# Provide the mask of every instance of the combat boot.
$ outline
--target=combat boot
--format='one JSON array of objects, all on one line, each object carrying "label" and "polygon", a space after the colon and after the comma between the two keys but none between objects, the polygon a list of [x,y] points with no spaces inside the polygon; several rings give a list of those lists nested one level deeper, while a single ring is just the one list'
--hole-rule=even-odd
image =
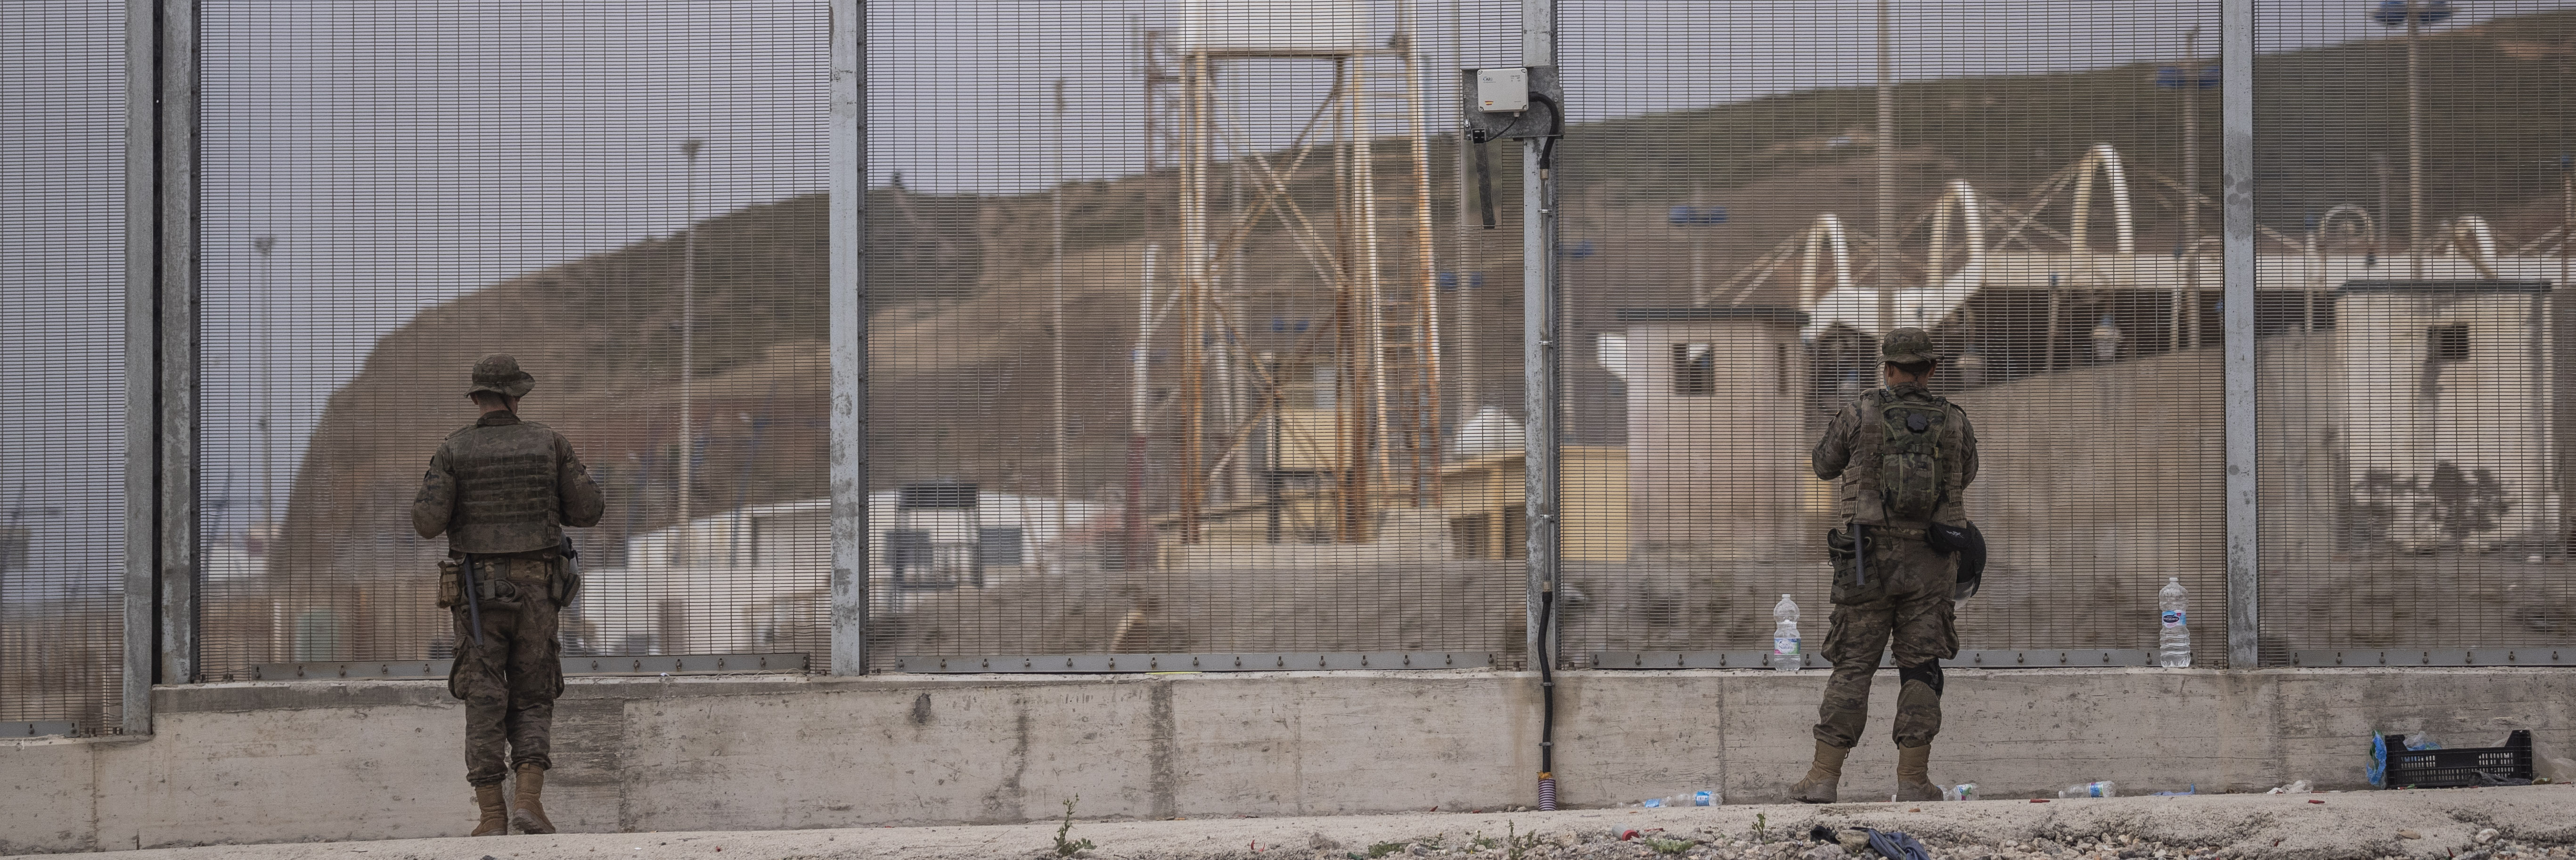
[{"label": "combat boot", "polygon": [[507,801],[503,786],[497,783],[486,785],[474,786],[475,800],[480,812],[479,822],[469,836],[507,835],[508,815]]},{"label": "combat boot", "polygon": [[1928,780],[1928,762],[1930,755],[1930,748],[1928,743],[1923,746],[1910,748],[1898,747],[1897,792],[1896,799],[1901,802],[1938,801],[1943,799],[1943,790]]},{"label": "combat boot", "polygon": [[1789,798],[1794,801],[1813,804],[1834,803],[1838,798],[1838,785],[1844,762],[1850,750],[1817,741],[1814,760],[1805,778],[1789,787]]},{"label": "combat boot", "polygon": [[533,763],[519,765],[517,772],[517,790],[514,804],[515,809],[510,816],[512,825],[522,834],[550,834],[556,832],[542,807],[541,798],[545,769]]}]

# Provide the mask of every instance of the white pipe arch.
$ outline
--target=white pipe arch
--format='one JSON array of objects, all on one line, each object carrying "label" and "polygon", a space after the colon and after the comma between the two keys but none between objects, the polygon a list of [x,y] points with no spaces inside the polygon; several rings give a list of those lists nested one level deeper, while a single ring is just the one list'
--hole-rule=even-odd
[{"label": "white pipe arch", "polygon": [[1949,181],[1942,196],[1935,201],[1930,216],[1930,242],[1927,263],[1928,286],[1944,286],[1950,279],[1938,277],[1939,267],[1945,263],[1952,223],[1956,221],[1964,234],[1966,262],[1955,277],[1971,286],[1981,283],[1985,249],[1984,223],[1975,190],[1967,181],[1954,179]]},{"label": "white pipe arch", "polygon": [[2351,204],[2340,204],[2327,210],[2320,217],[2307,236],[2307,254],[2313,257],[2322,256],[2322,239],[2340,216],[2348,216],[2361,222],[2363,234],[2370,237],[2375,249],[2379,239],[2378,226],[2374,217],[2365,208]]},{"label": "white pipe arch", "polygon": [[2091,253],[2088,227],[2094,178],[2097,172],[2103,176],[2111,197],[2115,229],[2117,253],[2127,255],[2135,254],[2134,230],[2129,190],[2121,160],[2114,147],[2107,143],[2096,143],[2077,164],[2076,184],[2072,204],[2070,243],[2077,254]]},{"label": "white pipe arch", "polygon": [[1835,290],[1847,289],[1853,286],[1849,249],[1844,227],[1838,216],[1832,213],[1825,213],[1818,216],[1803,234],[1800,241],[1799,304],[1800,308],[1813,308],[1820,294],[1815,288],[1820,251],[1831,253]]}]

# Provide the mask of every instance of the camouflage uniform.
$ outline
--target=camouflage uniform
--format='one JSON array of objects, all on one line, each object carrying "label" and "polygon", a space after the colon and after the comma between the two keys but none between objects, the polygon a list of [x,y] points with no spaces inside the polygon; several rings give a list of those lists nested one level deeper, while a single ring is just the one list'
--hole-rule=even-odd
[{"label": "camouflage uniform", "polygon": [[[450,693],[466,702],[468,783],[479,787],[500,784],[514,767],[551,767],[548,748],[553,701],[562,689],[556,613],[579,589],[559,553],[563,526],[592,526],[603,516],[602,494],[564,436],[543,425],[520,420],[512,411],[496,411],[449,435],[432,458],[411,512],[416,531],[425,539],[447,534],[451,559],[470,564],[481,594],[482,643],[478,645],[461,595],[452,605],[457,654],[449,681]],[[475,389],[519,397],[532,387],[534,381],[508,356],[490,356],[475,366]]]},{"label": "camouflage uniform", "polygon": [[[1954,559],[1924,543],[1927,521],[1892,519],[1884,512],[1876,468],[1885,436],[1878,414],[1883,407],[1903,403],[1938,410],[1943,418],[1934,429],[1942,470],[1942,499],[1931,521],[1954,525],[1967,522],[1961,499],[1978,468],[1975,437],[1964,411],[1916,383],[1872,390],[1836,414],[1811,457],[1818,478],[1839,481],[1844,535],[1857,526],[1869,543],[1861,571],[1846,552],[1834,552],[1833,616],[1823,653],[1835,665],[1813,734],[1823,744],[1846,749],[1857,745],[1867,717],[1869,685],[1890,642],[1901,679],[1894,733],[1899,749],[1927,746],[1939,731],[1942,682],[1938,660],[1956,656],[1958,648],[1953,611]],[[1892,353],[1908,331],[1921,339],[1921,352],[1929,353],[1929,338],[1916,329],[1900,329],[1889,337]]]}]

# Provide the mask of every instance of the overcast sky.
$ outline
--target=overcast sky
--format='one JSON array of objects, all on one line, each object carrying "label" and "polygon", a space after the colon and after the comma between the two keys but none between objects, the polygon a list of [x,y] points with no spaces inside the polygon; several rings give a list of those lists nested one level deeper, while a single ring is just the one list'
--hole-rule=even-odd
[{"label": "overcast sky", "polygon": [[[326,396],[355,372],[375,340],[425,306],[514,275],[677,230],[687,219],[681,140],[705,139],[695,175],[699,216],[822,189],[826,185],[826,8],[820,3],[636,0],[377,2],[362,0],[206,0],[205,25],[204,275],[206,300],[207,486],[232,506],[218,530],[257,513],[260,413],[273,417],[280,493]],[[120,290],[121,3],[15,2],[0,29],[0,372],[0,507],[39,531],[36,561],[60,582],[113,570]],[[870,6],[872,175],[924,190],[1006,192],[1132,172],[1143,162],[1136,32],[1174,26],[1180,3],[1041,0],[875,0]],[[1578,120],[1717,104],[1792,90],[1868,83],[1874,71],[1872,0],[1802,2],[1598,0],[1562,3],[1562,53]],[[1901,78],[2048,72],[2180,57],[2186,29],[2204,26],[2203,51],[2214,55],[2216,1],[1896,2],[1895,64]],[[1229,72],[1226,113],[1243,147],[1283,143],[1325,85],[1314,62],[1242,63]],[[1426,69],[1517,64],[1517,3],[1424,1],[1417,12]],[[2363,0],[2261,3],[2258,37],[2266,51],[2386,35]],[[2461,0],[2459,23],[2568,4]],[[1056,171],[1052,83],[1067,80],[1064,169]],[[1394,2],[1357,1],[1374,40],[1394,30]],[[1433,123],[1454,124],[1448,72],[1433,72]],[[290,382],[262,395],[259,373]],[[277,240],[264,259],[252,243],[265,235]]]}]

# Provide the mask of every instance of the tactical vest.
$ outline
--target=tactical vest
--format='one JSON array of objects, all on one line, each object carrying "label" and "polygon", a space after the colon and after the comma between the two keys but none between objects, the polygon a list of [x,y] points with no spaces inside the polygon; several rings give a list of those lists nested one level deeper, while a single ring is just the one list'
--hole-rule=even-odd
[{"label": "tactical vest", "polygon": [[1894,389],[1882,388],[1863,393],[1856,407],[1858,421],[1851,442],[1851,459],[1847,468],[1845,498],[1850,516],[1857,522],[1919,528],[1933,519],[1947,499],[1949,473],[1961,467],[1967,452],[1960,450],[1961,435],[1952,423],[1963,419],[1963,413],[1943,398],[1926,392],[1915,396],[1900,396]]},{"label": "tactical vest", "polygon": [[562,498],[557,485],[561,464],[555,444],[556,433],[542,424],[524,423],[470,426],[450,436],[444,444],[448,467],[456,482],[456,499],[447,529],[452,551],[479,554],[523,552],[556,548],[562,539]]}]

